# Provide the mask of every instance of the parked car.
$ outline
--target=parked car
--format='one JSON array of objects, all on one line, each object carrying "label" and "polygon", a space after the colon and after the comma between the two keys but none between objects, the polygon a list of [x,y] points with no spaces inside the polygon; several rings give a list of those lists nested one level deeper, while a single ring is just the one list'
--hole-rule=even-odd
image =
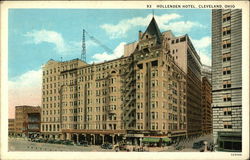
[{"label": "parked car", "polygon": [[101,148],[106,149],[112,149],[113,148],[112,144],[108,143],[104,143],[106,144],[102,144],[101,147]]},{"label": "parked car", "polygon": [[88,142],[86,141],[81,141],[80,140],[79,145],[81,145],[85,147],[89,146],[88,145]]},{"label": "parked car", "polygon": [[124,143],[119,145],[119,150],[127,150],[126,146],[128,146]]},{"label": "parked car", "polygon": [[64,140],[62,144],[69,145],[74,145],[74,142],[73,141],[65,140],[65,142]]},{"label": "parked car", "polygon": [[203,140],[193,143],[193,147],[191,148],[195,149],[199,149],[203,147],[204,145],[204,140]]},{"label": "parked car", "polygon": [[31,142],[39,142],[39,139],[31,139]]},{"label": "parked car", "polygon": [[63,142],[63,140],[54,140],[54,143],[57,144],[62,144]]},{"label": "parked car", "polygon": [[182,146],[178,146],[177,145],[176,150],[182,150],[186,147]]},{"label": "parked car", "polygon": [[39,142],[41,143],[45,143],[49,140],[45,139],[40,139]]},{"label": "parked car", "polygon": [[49,139],[51,140],[46,141],[49,143],[55,143],[55,140]]}]

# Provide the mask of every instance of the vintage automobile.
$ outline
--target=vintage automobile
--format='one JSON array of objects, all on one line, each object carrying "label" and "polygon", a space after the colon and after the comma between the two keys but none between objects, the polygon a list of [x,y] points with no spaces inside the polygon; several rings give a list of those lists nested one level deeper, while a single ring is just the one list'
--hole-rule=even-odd
[{"label": "vintage automobile", "polygon": [[109,143],[105,143],[101,145],[101,148],[106,149],[113,149],[113,145]]},{"label": "vintage automobile", "polygon": [[69,140],[66,140],[62,142],[62,144],[67,145],[74,145],[74,142]]},{"label": "vintage automobile", "polygon": [[77,144],[85,147],[89,146],[88,145],[88,142],[86,141],[81,141]]},{"label": "vintage automobile", "polygon": [[203,147],[204,145],[205,140],[200,140],[200,141],[193,143],[193,147],[191,148],[195,149],[199,149]]}]

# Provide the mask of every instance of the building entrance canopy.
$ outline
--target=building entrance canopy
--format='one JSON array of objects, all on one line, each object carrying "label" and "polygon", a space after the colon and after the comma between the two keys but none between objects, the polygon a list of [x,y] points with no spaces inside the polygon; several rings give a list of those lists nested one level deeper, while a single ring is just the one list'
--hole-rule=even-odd
[{"label": "building entrance canopy", "polygon": [[164,142],[169,142],[172,140],[170,138],[166,137],[144,137],[142,141],[142,142],[146,142],[151,143],[149,142],[156,143],[160,142],[161,139],[163,143]]}]

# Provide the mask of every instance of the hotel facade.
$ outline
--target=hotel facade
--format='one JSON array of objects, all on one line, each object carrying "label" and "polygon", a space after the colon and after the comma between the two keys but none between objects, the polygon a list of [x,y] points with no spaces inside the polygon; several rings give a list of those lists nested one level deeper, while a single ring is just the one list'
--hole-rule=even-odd
[{"label": "hotel facade", "polygon": [[88,64],[79,59],[75,59],[68,61],[61,61],[49,60],[43,67],[41,126],[41,137],[74,140],[76,143],[80,141],[85,140],[92,144],[101,144],[105,142],[110,142],[114,144],[122,140],[128,140],[135,144],[139,144],[143,137],[153,136],[166,137],[177,140],[191,136],[202,135],[201,74],[201,64],[200,59],[187,35],[175,37],[170,30],[161,33],[154,18],[153,17],[145,32],[139,32],[139,37],[137,42],[126,45],[124,56],[117,59],[96,64]]}]

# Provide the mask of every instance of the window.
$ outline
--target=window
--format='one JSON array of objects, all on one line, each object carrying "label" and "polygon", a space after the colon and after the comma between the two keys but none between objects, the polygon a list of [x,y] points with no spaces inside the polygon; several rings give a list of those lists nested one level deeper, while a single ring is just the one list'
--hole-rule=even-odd
[{"label": "window", "polygon": [[154,119],[155,119],[155,112],[151,112],[151,118]]},{"label": "window", "polygon": [[152,81],[151,83],[151,87],[155,87],[155,81]]},{"label": "window", "polygon": [[233,99],[231,99],[231,95],[229,94],[227,94],[223,96],[223,101],[225,102],[229,102]]},{"label": "window", "polygon": [[151,63],[152,67],[154,67],[158,66],[158,61],[156,60],[157,61],[152,61]]},{"label": "window", "polygon": [[223,27],[222,32],[223,32],[223,36],[231,34],[231,27],[229,26],[225,27]]},{"label": "window", "polygon": [[180,37],[180,42],[186,41],[186,37],[182,37],[181,39]]},{"label": "window", "polygon": [[224,53],[222,56],[223,62],[226,62],[231,60],[231,53],[229,51],[228,53]]},{"label": "window", "polygon": [[227,129],[232,129],[232,126],[231,121],[224,121],[223,124],[224,124],[224,128]]},{"label": "window", "polygon": [[223,70],[223,75],[231,74],[231,67],[224,67]]},{"label": "window", "polygon": [[223,83],[223,88],[231,88],[231,80],[224,80]]},{"label": "window", "polygon": [[232,113],[231,108],[225,108],[223,109],[224,115],[232,115]]},{"label": "window", "polygon": [[140,69],[143,69],[143,64],[139,64],[136,66]]},{"label": "window", "polygon": [[223,48],[224,49],[232,47],[231,46],[231,40],[229,39],[227,40],[223,40],[222,44]]},{"label": "window", "polygon": [[229,13],[225,13],[227,14],[224,14],[222,18],[223,18],[223,22],[226,22],[231,20],[231,14]]}]

